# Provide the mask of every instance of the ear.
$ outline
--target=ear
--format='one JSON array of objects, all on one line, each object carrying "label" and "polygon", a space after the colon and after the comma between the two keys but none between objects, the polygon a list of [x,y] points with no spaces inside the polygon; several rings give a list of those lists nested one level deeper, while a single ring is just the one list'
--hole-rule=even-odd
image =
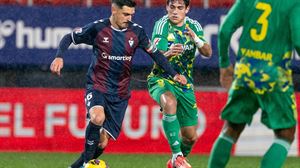
[{"label": "ear", "polygon": [[112,14],[115,14],[117,11],[116,5],[114,4],[111,5],[111,10]]},{"label": "ear", "polygon": [[189,11],[190,9],[190,7],[188,6],[185,11],[186,15]]}]

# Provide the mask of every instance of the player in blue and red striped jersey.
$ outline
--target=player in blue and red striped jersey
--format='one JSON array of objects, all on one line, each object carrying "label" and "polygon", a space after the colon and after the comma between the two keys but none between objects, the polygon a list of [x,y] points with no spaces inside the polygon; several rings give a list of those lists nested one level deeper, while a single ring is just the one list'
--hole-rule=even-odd
[{"label": "player in blue and red striped jersey", "polygon": [[72,33],[65,35],[61,41],[55,58],[52,63],[50,68],[52,72],[59,75],[63,65],[63,57],[64,53],[68,48],[72,42],[76,44],[84,43],[93,46],[93,54],[91,63],[87,74],[86,95],[85,99],[88,116],[90,120],[86,129],[85,142],[85,148],[80,158],[71,165],[72,168],[76,168],[81,167],[90,160],[100,156],[111,138],[116,140],[120,132],[122,123],[130,95],[129,85],[131,73],[132,61],[133,56],[137,48],[141,48],[149,54],[155,62],[167,72],[175,81],[186,85],[186,78],[182,75],[178,74],[169,64],[167,60],[151,43],[143,28],[137,24],[131,21],[132,17],[135,12],[135,6],[136,4],[134,0],[112,0],[112,4],[111,8],[112,12],[110,18],[98,20],[83,27],[75,29]]}]

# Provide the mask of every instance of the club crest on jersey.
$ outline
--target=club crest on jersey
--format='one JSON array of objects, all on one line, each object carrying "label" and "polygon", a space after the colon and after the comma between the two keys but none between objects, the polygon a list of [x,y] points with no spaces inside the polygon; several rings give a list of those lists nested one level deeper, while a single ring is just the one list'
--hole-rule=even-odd
[{"label": "club crest on jersey", "polygon": [[105,43],[109,43],[108,39],[110,39],[108,37],[104,37],[102,42]]},{"label": "club crest on jersey", "polygon": [[132,37],[131,37],[129,41],[128,39],[128,42],[131,48],[132,46],[133,48],[134,42],[134,41]]}]

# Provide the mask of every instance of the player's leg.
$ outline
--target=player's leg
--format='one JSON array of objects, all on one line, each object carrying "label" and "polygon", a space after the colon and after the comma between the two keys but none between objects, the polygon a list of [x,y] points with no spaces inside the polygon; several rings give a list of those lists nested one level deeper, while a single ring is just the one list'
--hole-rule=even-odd
[{"label": "player's leg", "polygon": [[295,125],[294,127],[285,129],[279,129],[274,131],[276,136],[276,138],[273,143],[267,151],[263,157],[261,164],[261,167],[264,168],[281,168],[284,163],[288,154],[288,152],[292,143],[294,139],[295,131]]},{"label": "player's leg", "polygon": [[262,122],[268,127],[273,129],[275,134],[275,139],[273,143],[264,155],[261,163],[261,167],[266,168],[280,168],[284,163],[288,154],[291,145],[294,139],[295,134],[296,116],[297,113],[296,108],[295,97],[292,89],[290,89],[285,92],[272,92],[268,94],[261,97],[260,101],[262,108]]},{"label": "player's leg", "polygon": [[177,101],[178,102],[177,109],[177,116],[180,124],[181,130],[181,150],[185,158],[191,151],[193,146],[197,140],[197,135],[198,115],[198,111],[194,91],[190,90],[186,91],[177,90],[177,95],[179,95]]},{"label": "player's leg", "polygon": [[[79,164],[83,162],[86,163],[90,160],[94,158],[96,153],[101,153],[101,150],[97,151],[98,150],[98,146],[100,139],[100,130],[105,119],[104,104],[104,98],[102,93],[98,91],[94,90],[91,89],[86,91],[85,101],[86,107],[88,113],[87,114],[88,118],[90,119],[85,132],[85,141],[84,150],[80,158],[72,164],[72,168],[77,168]],[[78,167],[80,167],[84,164],[80,164],[82,165]]]},{"label": "player's leg", "polygon": [[258,107],[258,102],[255,94],[251,90],[244,88],[239,88],[238,90],[232,89],[229,91],[229,95],[227,103],[225,107],[222,112],[221,116],[225,121],[224,126],[219,136],[215,141],[212,149],[210,155],[208,163],[208,168],[224,168],[229,160],[233,144],[237,141],[246,124],[247,123],[251,123],[253,114],[257,111]]},{"label": "player's leg", "polygon": [[[78,168],[82,167],[82,166],[84,163],[84,157],[82,152],[80,156],[73,164],[72,164],[70,168]],[[98,147],[95,152],[93,159],[96,159],[97,158],[103,153],[104,149],[103,149],[99,147]]]},{"label": "player's leg", "polygon": [[184,155],[181,153],[180,144],[180,140],[179,135],[180,127],[176,114],[177,101],[175,96],[170,92],[168,91],[160,95],[160,104],[163,110],[163,115],[162,122],[163,128],[169,144],[174,157],[178,156],[179,155]]},{"label": "player's leg", "polygon": [[100,141],[100,130],[103,123],[105,119],[105,115],[103,106],[93,106],[89,111],[90,117],[90,121],[86,129],[85,136],[85,142],[84,157],[84,161],[86,164],[89,160],[93,159],[94,155]]},{"label": "player's leg", "polygon": [[176,96],[173,91],[173,87],[168,81],[163,78],[153,77],[152,77],[148,79],[148,89],[151,96],[157,103],[161,106],[163,114],[162,123],[164,131],[171,149],[172,153],[175,155],[182,155],[180,147],[180,141],[179,134],[180,126],[176,115],[177,103]]},{"label": "player's leg", "polygon": [[197,139],[197,126],[189,126],[187,127],[182,127],[181,130],[181,136],[182,134],[181,143],[181,150],[183,154],[184,157],[187,157],[191,151],[194,144],[196,143]]},{"label": "player's leg", "polygon": [[219,136],[214,143],[213,147],[211,151],[208,163],[208,168],[224,168],[228,162],[229,160],[233,144],[237,141],[245,126],[245,124],[236,124],[226,121],[225,120],[224,126]]}]

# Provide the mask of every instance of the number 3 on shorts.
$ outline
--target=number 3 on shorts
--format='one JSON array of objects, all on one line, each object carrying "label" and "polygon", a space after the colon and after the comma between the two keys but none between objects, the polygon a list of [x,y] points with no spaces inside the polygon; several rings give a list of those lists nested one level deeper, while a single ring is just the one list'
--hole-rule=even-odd
[{"label": "number 3 on shorts", "polygon": [[252,28],[250,31],[250,35],[253,40],[259,42],[264,40],[266,36],[268,27],[268,23],[269,25],[267,18],[270,14],[272,10],[271,5],[266,3],[260,2],[258,2],[256,6],[256,9],[260,10],[264,11],[263,12],[260,16],[257,21],[257,23],[261,25],[261,29],[259,33],[257,30],[258,29]]}]

